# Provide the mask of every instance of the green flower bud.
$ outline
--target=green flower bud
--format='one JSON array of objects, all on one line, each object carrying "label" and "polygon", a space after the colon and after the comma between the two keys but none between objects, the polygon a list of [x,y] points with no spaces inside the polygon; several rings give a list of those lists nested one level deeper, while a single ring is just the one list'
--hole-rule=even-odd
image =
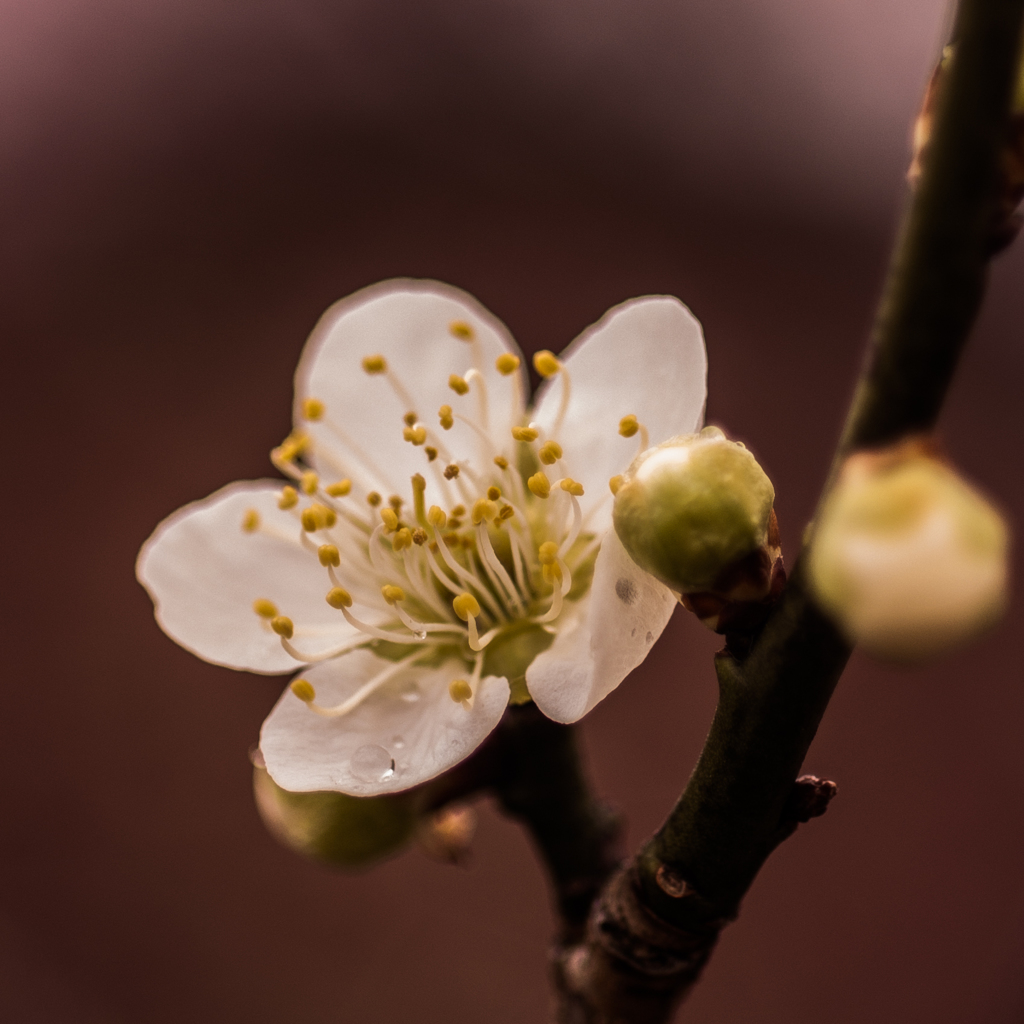
[{"label": "green flower bud", "polygon": [[412,837],[418,822],[413,802],[403,794],[361,798],[335,792],[290,792],[279,787],[264,768],[257,766],[254,770],[254,794],[258,810],[269,831],[284,845],[313,859],[341,868],[363,867],[399,851]]},{"label": "green flower bud", "polygon": [[852,456],[823,508],[814,535],[808,564],[810,582],[819,603],[836,621],[848,638],[879,658],[900,663],[917,663],[967,642],[999,619],[1007,599],[1007,529],[999,513],[952,469],[918,451],[904,454],[896,453]]},{"label": "green flower bud", "polygon": [[679,593],[709,591],[742,560],[768,546],[775,489],[751,453],[741,444],[728,440],[718,428],[707,427],[698,434],[680,436],[644,451],[633,461],[615,495],[613,518],[615,529],[627,552],[639,566]]}]

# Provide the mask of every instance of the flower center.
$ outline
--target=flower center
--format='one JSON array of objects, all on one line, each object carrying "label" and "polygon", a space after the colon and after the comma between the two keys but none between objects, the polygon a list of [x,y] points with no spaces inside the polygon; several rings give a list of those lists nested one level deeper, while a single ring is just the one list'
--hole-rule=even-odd
[{"label": "flower center", "polygon": [[[335,647],[316,655],[303,650],[303,623],[294,622],[265,595],[257,596],[252,609],[298,664],[325,661],[365,645],[392,663],[336,707],[317,706],[314,688],[304,679],[293,683],[293,694],[322,716],[339,717],[348,713],[407,666],[459,659],[470,677],[451,680],[450,699],[471,708],[489,647],[497,640],[529,629],[552,634],[566,604],[586,592],[601,540],[588,527],[578,499],[584,494],[583,484],[565,474],[560,431],[571,388],[565,368],[550,352],[537,353],[534,364],[544,377],[561,376],[560,409],[551,438],[532,423],[512,427],[509,437],[495,437],[489,423],[489,400],[475,333],[469,324],[454,321],[448,329],[470,348],[472,367],[449,378],[453,404],[439,407],[436,425],[420,420],[408,388],[382,355],[367,355],[361,365],[370,378],[382,378],[409,410],[395,429],[405,442],[424,451],[426,471],[433,475],[440,503],[426,506],[426,477],[414,473],[408,493],[384,497],[374,490],[358,497],[348,476],[325,482],[311,466],[313,439],[303,431],[295,432],[270,454],[274,465],[294,482],[282,489],[277,505],[294,517],[294,530],[263,522],[254,509],[245,513],[242,530],[268,534],[308,552],[311,587],[320,586],[327,602],[348,624]],[[306,420],[323,425],[347,445],[353,462],[372,463],[348,441],[343,427],[319,399],[307,398],[301,407]],[[476,454],[449,450],[444,437],[457,420],[469,427],[478,444]],[[516,373],[520,359],[507,352],[496,359],[496,369],[505,377]],[[639,432],[644,446],[647,432],[630,414],[619,430],[627,437]],[[524,408],[516,374],[516,408]],[[334,465],[337,459],[325,457],[317,463]]]}]

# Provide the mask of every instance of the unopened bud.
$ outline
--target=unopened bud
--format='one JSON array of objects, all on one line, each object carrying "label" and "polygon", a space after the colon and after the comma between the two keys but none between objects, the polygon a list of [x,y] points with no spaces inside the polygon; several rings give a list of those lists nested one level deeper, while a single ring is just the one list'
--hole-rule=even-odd
[{"label": "unopened bud", "polygon": [[361,867],[398,852],[413,836],[417,822],[412,801],[402,794],[360,798],[336,792],[293,792],[284,790],[275,783],[266,770],[256,764],[253,781],[256,804],[266,827],[282,844],[308,857],[341,868]]},{"label": "unopened bud", "polygon": [[[778,542],[770,538],[774,487],[750,452],[740,444],[728,440],[720,430],[707,428],[699,434],[675,437],[638,455],[615,491],[613,519],[616,532],[633,561],[675,591],[682,593],[715,591],[722,580],[738,563]],[[747,600],[765,596],[763,592],[742,595]],[[769,577],[759,571],[764,578],[761,587],[766,593]]]},{"label": "unopened bud", "polygon": [[820,515],[809,560],[809,579],[819,602],[851,640],[875,656],[900,663],[917,663],[965,643],[998,620],[1007,600],[1007,529],[999,513],[951,468],[919,451],[901,455],[890,453],[866,453],[850,458]]}]

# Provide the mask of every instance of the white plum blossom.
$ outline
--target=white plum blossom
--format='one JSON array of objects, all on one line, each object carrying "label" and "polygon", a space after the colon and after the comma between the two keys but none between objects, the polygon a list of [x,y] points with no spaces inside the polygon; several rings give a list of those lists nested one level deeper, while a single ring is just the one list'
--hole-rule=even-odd
[{"label": "white plum blossom", "polygon": [[270,775],[283,789],[371,795],[406,789],[433,777],[468,756],[498,724],[508,704],[534,701],[545,715],[567,724],[585,715],[643,660],[675,609],[676,595],[630,561],[611,526],[612,490],[634,457],[648,445],[700,429],[705,401],[706,357],[700,324],[675,297],[638,298],[614,308],[557,357],[542,351],[533,362],[545,381],[531,407],[521,355],[505,326],[465,292],[434,282],[397,279],[369,287],[335,304],[324,314],[305,347],[295,378],[295,430],[271,456],[288,481],[237,482],[173,514],[159,526],[140,552],[136,574],[153,599],[159,624],[172,639],[208,662],[262,674],[299,672],[263,725],[259,744]]}]

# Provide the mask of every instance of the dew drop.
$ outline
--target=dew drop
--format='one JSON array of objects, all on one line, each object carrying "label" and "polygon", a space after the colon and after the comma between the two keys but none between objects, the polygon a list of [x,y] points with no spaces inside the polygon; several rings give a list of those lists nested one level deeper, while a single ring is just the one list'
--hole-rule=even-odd
[{"label": "dew drop", "polygon": [[414,681],[410,681],[403,686],[399,692],[400,699],[408,703],[413,703],[419,700],[421,695],[418,683]]},{"label": "dew drop", "polygon": [[350,769],[352,773],[358,780],[369,783],[374,783],[384,781],[392,777],[395,773],[395,763],[389,752],[384,748],[378,745],[367,744],[362,746],[355,751],[350,762]]}]

